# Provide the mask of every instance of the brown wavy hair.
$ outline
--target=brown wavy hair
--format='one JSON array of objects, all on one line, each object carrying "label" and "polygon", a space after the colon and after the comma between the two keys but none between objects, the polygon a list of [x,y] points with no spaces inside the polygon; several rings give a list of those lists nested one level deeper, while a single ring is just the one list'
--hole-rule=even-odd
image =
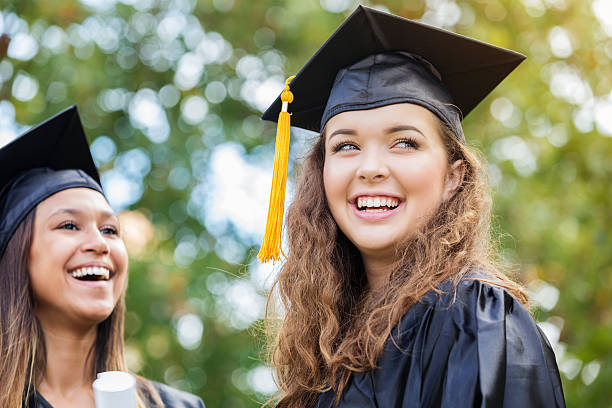
[{"label": "brown wavy hair", "polygon": [[[267,403],[278,401],[277,407],[305,407],[313,405],[321,392],[334,389],[337,402],[352,373],[373,370],[391,332],[406,312],[428,292],[436,289],[442,282],[450,280],[456,285],[463,279],[474,279],[467,274],[476,267],[480,272],[479,279],[505,288],[519,301],[527,305],[527,295],[522,287],[507,277],[499,262],[491,232],[491,195],[483,160],[476,150],[459,141],[454,133],[439,120],[439,133],[447,154],[449,165],[462,159],[465,173],[459,188],[452,198],[441,204],[437,211],[414,235],[397,245],[397,259],[387,284],[370,292],[359,251],[340,230],[333,218],[326,201],[322,176],[325,157],[325,130],[305,159],[298,179],[296,196],[287,213],[288,259],[282,268],[268,297],[266,312],[266,327],[269,338],[269,362],[275,371],[280,393]],[[275,303],[283,313],[273,312]]]},{"label": "brown wavy hair", "polygon": [[[21,408],[30,406],[36,386],[42,380],[45,369],[46,355],[44,333],[40,323],[35,314],[35,300],[29,278],[29,256],[33,235],[33,228],[36,210],[34,209],[26,217],[10,240],[0,260],[0,356],[0,408]],[[124,356],[124,331],[125,291],[121,296],[110,316],[98,324],[96,338],[87,358],[93,358],[93,372],[84,374],[95,378],[96,373],[107,371],[128,371]],[[137,394],[138,408],[153,406],[165,407],[159,394],[146,379],[137,376],[138,389]]]}]

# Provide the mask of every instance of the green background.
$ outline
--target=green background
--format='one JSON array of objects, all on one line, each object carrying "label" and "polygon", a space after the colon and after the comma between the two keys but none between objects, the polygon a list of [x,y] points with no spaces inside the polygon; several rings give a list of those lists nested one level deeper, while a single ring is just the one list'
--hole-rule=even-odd
[{"label": "green background", "polygon": [[[256,266],[254,259],[263,230],[272,159],[274,126],[257,121],[262,109],[279,93],[283,78],[297,71],[356,6],[353,0],[229,0],[19,1],[2,0],[0,28],[0,144],[71,104],[77,102],[105,185],[130,194],[113,196],[122,215],[131,257],[126,334],[129,366],[138,373],[200,395],[209,407],[255,407],[273,389],[269,372],[264,366],[261,316],[263,296],[274,268]],[[607,0],[547,0],[407,1],[362,2],[410,18],[418,19],[528,55],[526,61],[464,120],[465,135],[487,156],[495,198],[495,223],[504,259],[513,266],[532,294],[533,312],[555,346],[568,406],[610,407],[612,375],[612,187],[612,3]],[[312,135],[293,132],[292,158],[298,158],[312,140]],[[244,192],[244,185],[262,193]],[[223,215],[231,207],[233,216]]]}]

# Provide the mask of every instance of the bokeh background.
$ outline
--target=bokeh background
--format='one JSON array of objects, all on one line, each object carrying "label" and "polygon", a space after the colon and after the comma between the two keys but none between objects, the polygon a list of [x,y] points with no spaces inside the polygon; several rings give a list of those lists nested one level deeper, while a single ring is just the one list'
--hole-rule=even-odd
[{"label": "bokeh background", "polygon": [[[259,121],[259,115],[281,90],[285,78],[300,68],[357,4],[355,0],[52,0],[1,0],[0,5],[0,146],[30,127],[73,103],[78,105],[105,188],[115,210],[120,211],[131,260],[126,337],[129,366],[134,372],[200,395],[209,407],[256,407],[276,388],[263,358],[262,318],[265,296],[278,267],[262,266],[254,259],[264,230],[273,158],[274,125]],[[505,260],[516,266],[517,276],[530,288],[534,315],[554,345],[569,406],[611,407],[612,373],[612,0],[382,0],[366,4],[525,53],[529,58],[464,121],[466,137],[486,154],[495,195],[495,222]],[[296,130],[292,131],[291,170],[317,135]]]}]

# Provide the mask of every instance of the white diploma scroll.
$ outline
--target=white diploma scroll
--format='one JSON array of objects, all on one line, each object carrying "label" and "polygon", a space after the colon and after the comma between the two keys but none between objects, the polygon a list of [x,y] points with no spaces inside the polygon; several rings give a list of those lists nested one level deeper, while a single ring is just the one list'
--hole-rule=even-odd
[{"label": "white diploma scroll", "polygon": [[125,372],[115,371],[97,373],[97,378],[93,383],[95,403],[96,408],[136,408],[136,379],[130,374]]}]

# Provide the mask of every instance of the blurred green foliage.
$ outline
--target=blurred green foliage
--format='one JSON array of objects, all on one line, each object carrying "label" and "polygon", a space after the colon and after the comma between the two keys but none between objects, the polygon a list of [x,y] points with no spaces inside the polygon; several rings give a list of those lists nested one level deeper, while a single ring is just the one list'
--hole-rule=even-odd
[{"label": "blurred green foliage", "polygon": [[[140,374],[199,394],[209,407],[256,407],[270,389],[270,377],[263,365],[263,339],[260,328],[263,288],[254,276],[255,237],[244,232],[239,221],[220,228],[206,217],[212,214],[213,151],[220,146],[244,146],[244,161],[258,151],[268,158],[273,141],[273,127],[255,119],[280,90],[283,78],[296,72],[355,6],[354,0],[241,1],[237,0],[82,0],[3,0],[0,9],[0,143],[74,102],[78,105],[99,166],[116,195],[123,217],[132,256],[126,331],[129,366]],[[479,147],[487,157],[495,194],[496,229],[503,232],[501,243],[506,261],[513,263],[533,294],[534,313],[552,339],[559,360],[568,406],[609,407],[612,376],[612,185],[612,4],[606,0],[474,0],[388,0],[369,4],[411,18],[423,20],[528,55],[528,59],[463,122],[469,143]],[[303,142],[306,135],[296,134],[293,141]]]}]

